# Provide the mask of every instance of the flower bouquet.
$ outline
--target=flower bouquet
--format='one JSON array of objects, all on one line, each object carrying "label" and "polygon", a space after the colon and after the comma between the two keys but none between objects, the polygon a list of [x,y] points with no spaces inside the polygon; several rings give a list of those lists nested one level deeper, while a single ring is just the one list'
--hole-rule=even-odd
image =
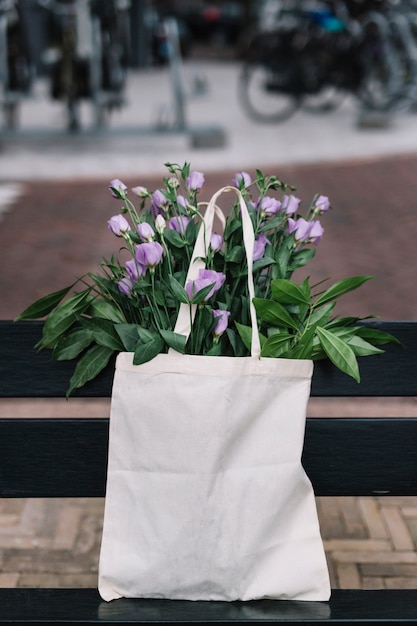
[{"label": "flower bouquet", "polygon": [[[21,314],[18,319],[46,317],[38,348],[52,350],[53,358],[77,360],[68,393],[94,378],[117,352],[112,394],[105,512],[99,569],[99,593],[106,602],[121,597],[153,597],[174,599],[235,601],[264,598],[326,601],[330,596],[330,584],[312,487],[301,463],[307,405],[314,360],[329,358],[340,370],[360,381],[357,357],[382,352],[380,346],[395,338],[360,324],[357,317],[339,318],[333,315],[337,298],[367,282],[369,276],[349,277],[330,286],[311,285],[308,278],[297,284],[291,276],[311,260],[324,233],[319,218],[331,208],[327,196],[315,195],[303,215],[294,188],[257,170],[254,182],[246,172],[237,173],[232,184],[217,191],[207,203],[199,200],[205,176],[189,167],[168,163],[163,186],[152,193],[140,186],[130,190],[119,180],[110,181],[110,192],[120,203],[120,211],[108,220],[108,227],[121,243],[118,256],[101,262],[101,273],[91,273],[80,279],[76,294],[69,294],[75,285],[42,298]],[[235,200],[226,216],[217,202],[226,192]]]},{"label": "flower bouquet", "polygon": [[[224,232],[213,232],[207,244],[203,267],[196,278],[187,282],[187,272],[206,204],[198,200],[205,181],[204,173],[190,170],[190,164],[179,165],[166,163],[168,174],[160,188],[152,192],[139,186],[129,191],[124,183],[117,179],[110,182],[110,192],[120,203],[119,212],[109,219],[108,228],[122,242],[118,256],[101,262],[101,272],[88,274],[69,287],[41,298],[20,314],[17,320],[46,318],[41,339],[36,348],[52,350],[54,360],[77,359],[77,364],[69,385],[68,394],[97,376],[115,352],[128,351],[134,353],[133,364],[141,364],[170,349],[186,354],[241,357],[249,355],[252,333],[249,320],[248,266],[242,239],[242,220],[238,200],[232,207],[223,225]],[[392,336],[359,324],[358,317],[336,318],[332,313],[339,297],[359,287],[372,277],[366,275],[347,278],[325,288],[321,285],[311,285],[308,277],[299,284],[292,279],[293,273],[311,261],[324,232],[319,218],[330,209],[329,198],[317,194],[302,215],[300,199],[294,195],[295,189],[274,176],[266,176],[258,169],[254,180],[245,172],[236,173],[233,182],[247,204],[255,235],[253,258],[254,300],[261,342],[261,357],[316,360],[328,358],[341,370],[359,382],[360,378],[357,357],[381,353],[380,345],[396,340]],[[180,304],[186,304],[195,319],[188,338],[174,330]],[[77,286],[76,294],[68,295]]]}]

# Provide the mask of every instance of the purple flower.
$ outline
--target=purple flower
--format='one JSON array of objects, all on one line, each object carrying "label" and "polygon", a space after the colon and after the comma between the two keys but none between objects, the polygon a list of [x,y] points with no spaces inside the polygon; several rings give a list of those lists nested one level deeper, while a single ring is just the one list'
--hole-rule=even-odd
[{"label": "purple flower", "polygon": [[260,259],[264,257],[265,249],[266,245],[270,243],[265,234],[261,233],[255,239],[254,246],[253,261],[261,260]]},{"label": "purple flower", "polygon": [[289,218],[288,223],[288,233],[294,233],[296,242],[306,242],[309,240],[312,221],[311,223],[303,218],[296,220]]},{"label": "purple flower", "polygon": [[123,215],[119,214],[112,217],[108,222],[108,229],[114,234],[119,237],[121,237],[127,233],[130,229],[130,225],[126,219]]},{"label": "purple flower", "polygon": [[316,214],[321,214],[326,212],[329,210],[330,206],[329,198],[326,196],[321,195],[315,200],[314,204],[313,209]]},{"label": "purple flower", "polygon": [[131,259],[125,263],[125,266],[130,278],[132,282],[137,282],[140,276],[144,276],[146,272],[146,266],[139,264],[136,259]]},{"label": "purple flower", "polygon": [[236,173],[232,181],[234,186],[238,189],[249,187],[252,181],[250,175],[246,172],[242,171]]},{"label": "purple flower", "polygon": [[224,282],[226,277],[225,274],[212,270],[200,269],[198,278],[190,281],[186,284],[185,288],[190,299],[191,300],[202,289],[210,285],[214,285],[206,296],[204,300],[206,301],[220,289]]},{"label": "purple flower", "polygon": [[127,187],[121,180],[117,179],[113,179],[110,183],[109,185],[109,189],[113,197],[121,199],[123,199],[126,197],[126,193]]},{"label": "purple flower", "polygon": [[118,288],[119,290],[123,295],[130,296],[133,289],[133,283],[131,279],[127,277],[123,278],[117,282]]},{"label": "purple flower", "polygon": [[155,235],[155,233],[152,227],[147,222],[143,222],[139,224],[137,228],[140,239],[144,242],[148,242],[153,241],[153,239]]},{"label": "purple flower", "polygon": [[149,242],[140,244],[136,248],[136,252],[135,254],[137,262],[141,265],[151,268],[155,267],[156,265],[160,263],[163,255],[163,247],[157,242]]},{"label": "purple flower", "polygon": [[188,225],[191,219],[186,216],[181,215],[181,216],[171,218],[168,222],[168,228],[177,232],[182,235],[185,235],[186,230]]},{"label": "purple flower", "polygon": [[324,229],[323,228],[318,220],[315,220],[311,222],[310,236],[310,241],[314,244],[318,244],[321,240],[322,237],[324,233]]},{"label": "purple flower", "polygon": [[218,320],[214,328],[213,333],[216,337],[220,337],[224,333],[228,326],[228,320],[230,315],[230,311],[220,310],[212,310],[212,316]]},{"label": "purple flower", "polygon": [[258,204],[258,208],[264,216],[268,216],[275,215],[281,209],[282,203],[273,197],[265,196],[261,201],[259,205]]},{"label": "purple flower", "polygon": [[281,208],[284,209],[287,215],[292,215],[297,212],[300,204],[300,199],[292,195],[288,196],[289,195],[284,195]]},{"label": "purple flower", "polygon": [[188,190],[195,191],[199,191],[203,186],[205,181],[205,177],[203,173],[198,171],[192,171],[188,177],[186,181],[186,186]]},{"label": "purple flower", "polygon": [[215,252],[221,249],[221,248],[223,244],[223,239],[222,235],[216,233],[212,233],[210,240],[210,245],[211,249]]},{"label": "purple flower", "polygon": [[324,230],[318,220],[308,221],[303,218],[296,220],[289,218],[288,223],[288,233],[294,233],[295,239],[298,242],[310,243],[317,244],[321,240]]},{"label": "purple flower", "polygon": [[178,204],[184,208],[186,208],[186,203],[187,205],[185,198],[180,194],[178,195],[177,196],[177,200]]},{"label": "purple flower", "polygon": [[164,214],[165,210],[169,207],[169,203],[165,195],[159,190],[154,191],[152,195],[152,203],[150,208],[153,218],[160,214]]}]

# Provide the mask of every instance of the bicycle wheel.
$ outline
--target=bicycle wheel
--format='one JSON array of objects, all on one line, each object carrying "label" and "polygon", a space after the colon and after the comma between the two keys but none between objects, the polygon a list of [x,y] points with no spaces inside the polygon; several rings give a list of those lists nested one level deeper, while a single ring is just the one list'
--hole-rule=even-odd
[{"label": "bicycle wheel", "polygon": [[272,68],[269,64],[260,62],[247,62],[243,67],[239,79],[239,97],[245,111],[251,119],[261,123],[277,123],[282,122],[290,118],[300,106],[301,100],[299,95],[286,89],[289,83],[288,72],[292,70],[290,64],[285,65],[281,68]]},{"label": "bicycle wheel", "polygon": [[393,43],[389,22],[381,15],[376,16],[372,14],[365,25],[365,37],[362,45],[361,56],[363,77],[357,95],[364,106],[375,111],[388,112],[392,111],[402,99],[404,84],[401,60],[398,51]]},{"label": "bicycle wheel", "polygon": [[339,108],[346,97],[346,92],[334,86],[323,87],[317,94],[309,94],[304,96],[302,103],[302,108],[309,113],[315,114],[319,114],[331,112]]}]

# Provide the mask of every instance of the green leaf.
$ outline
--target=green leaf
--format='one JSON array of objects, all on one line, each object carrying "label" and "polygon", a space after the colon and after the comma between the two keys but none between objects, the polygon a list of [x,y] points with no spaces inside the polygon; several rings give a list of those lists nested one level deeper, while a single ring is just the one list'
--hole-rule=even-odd
[{"label": "green leaf", "polygon": [[70,385],[65,396],[67,396],[67,399],[74,389],[84,386],[88,381],[92,380],[105,368],[114,352],[111,348],[95,345],[83,355],[77,364],[73,375],[70,380]]},{"label": "green leaf", "polygon": [[315,248],[305,248],[301,250],[294,253],[291,258],[289,264],[289,270],[292,272],[308,264],[312,259],[315,256],[316,250]]},{"label": "green leaf", "polygon": [[186,246],[186,242],[185,238],[178,233],[178,232],[172,229],[166,228],[164,231],[164,239],[170,244],[176,248],[180,249]]},{"label": "green leaf", "polygon": [[105,346],[113,350],[118,351],[123,350],[123,345],[112,321],[99,318],[93,319],[85,318],[81,318],[80,322],[84,328],[86,328],[91,332],[96,343],[100,345]]},{"label": "green leaf", "polygon": [[142,344],[138,345],[134,353],[133,364],[138,365],[148,362],[154,358],[162,351],[164,346],[164,342],[161,336],[154,336],[154,338],[147,342]]},{"label": "green leaf", "polygon": [[259,271],[265,267],[275,264],[275,260],[274,259],[270,257],[264,256],[264,257],[258,260],[253,263],[253,273],[255,273]]},{"label": "green leaf", "polygon": [[225,256],[226,263],[236,263],[240,264],[241,263],[243,259],[245,254],[243,246],[235,246],[229,250],[227,250],[226,257]]},{"label": "green leaf", "polygon": [[15,318],[15,322],[26,319],[37,319],[42,318],[50,314],[51,312],[68,293],[73,288],[76,283],[73,284],[65,288],[47,295],[34,302]]},{"label": "green leaf", "polygon": [[252,299],[257,313],[261,319],[275,326],[279,327],[283,326],[293,328],[294,330],[298,330],[298,325],[285,308],[285,307],[277,302],[265,299],[257,298]]},{"label": "green leaf", "polygon": [[310,316],[309,320],[309,324],[319,326],[325,326],[329,322],[332,312],[335,307],[336,303],[332,302],[316,310],[313,310]]},{"label": "green leaf", "polygon": [[367,281],[373,277],[366,275],[364,276],[360,276],[352,277],[339,281],[333,285],[328,289],[320,296],[315,300],[314,306],[317,307],[322,305],[328,302],[336,299],[342,295],[358,288]]},{"label": "green leaf", "polygon": [[220,343],[215,343],[205,354],[205,356],[222,356],[222,348]]},{"label": "green leaf", "polygon": [[115,323],[125,323],[126,321],[124,314],[116,304],[106,299],[95,298],[91,304],[90,309],[90,313],[91,317],[96,318],[101,318],[109,320]]},{"label": "green leaf", "polygon": [[309,293],[306,293],[306,289],[304,289],[294,282],[287,279],[276,279],[271,282],[271,290],[273,299],[281,304],[310,305],[310,297]]},{"label": "green leaf", "polygon": [[182,303],[188,304],[189,300],[188,295],[185,289],[174,276],[170,275],[169,280],[169,284],[171,291],[177,300]]},{"label": "green leaf", "polygon": [[262,347],[261,354],[262,357],[278,358],[281,355],[289,348],[289,344],[293,336],[289,334],[284,332],[280,333],[275,333],[268,337]]},{"label": "green leaf", "polygon": [[83,292],[76,294],[54,309],[44,323],[42,337],[36,347],[40,349],[47,348],[54,348],[58,340],[77,320],[77,316],[82,314],[89,306],[91,302],[90,289],[83,290]]},{"label": "green leaf", "polygon": [[[205,300],[215,284],[215,282],[214,282],[209,285],[206,286],[201,289],[194,294],[191,301],[194,304],[199,304],[203,302]],[[189,299],[188,302],[190,301]]]},{"label": "green leaf", "polygon": [[184,335],[174,332],[170,330],[160,330],[160,334],[166,343],[169,347],[174,349],[174,350],[183,354],[185,350],[187,339]]},{"label": "green leaf", "polygon": [[115,329],[119,336],[123,344],[125,350],[129,352],[134,352],[138,344],[139,340],[138,325],[134,324],[116,324]]},{"label": "green leaf", "polygon": [[402,345],[400,341],[396,337],[389,333],[380,330],[362,326],[358,326],[357,334],[361,337],[375,345],[383,345],[389,343],[394,343]]},{"label": "green leaf", "polygon": [[141,326],[138,325],[136,328],[139,336],[142,343],[146,343],[152,341],[152,340],[160,338],[159,333],[152,329],[145,328]]},{"label": "green leaf", "polygon": [[359,368],[354,351],[347,344],[347,343],[329,331],[323,328],[317,327],[316,332],[324,351],[328,357],[338,369],[352,377],[359,383],[360,379]]},{"label": "green leaf", "polygon": [[58,343],[53,352],[53,358],[56,360],[71,360],[76,358],[92,343],[93,339],[92,333],[90,331],[80,328],[82,329],[77,329],[70,333],[60,341]]},{"label": "green leaf", "polygon": [[365,356],[377,354],[381,354],[385,351],[379,348],[378,348],[357,335],[353,335],[348,341],[349,346],[352,348],[356,356]]},{"label": "green leaf", "polygon": [[235,322],[235,326],[242,340],[242,341],[249,352],[250,352],[251,348],[252,334],[252,328],[249,326],[245,326],[237,322]]}]

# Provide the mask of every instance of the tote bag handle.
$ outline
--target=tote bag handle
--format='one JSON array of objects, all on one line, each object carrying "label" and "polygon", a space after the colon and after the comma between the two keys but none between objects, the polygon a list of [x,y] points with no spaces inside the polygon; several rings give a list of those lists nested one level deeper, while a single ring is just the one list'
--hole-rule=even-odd
[{"label": "tote bag handle", "polygon": [[[253,272],[252,268],[255,236],[251,219],[245,202],[241,193],[237,188],[230,186],[225,186],[214,194],[208,204],[198,233],[185,283],[198,278],[199,270],[205,268],[204,261],[212,232],[215,214],[219,217],[224,230],[225,220],[223,213],[216,204],[217,198],[224,192],[234,192],[238,197],[241,213],[243,232],[243,241],[246,254],[248,270],[247,280],[250,304],[249,302],[252,332],[251,356],[259,358],[260,354],[260,342],[255,309],[252,301],[255,295],[254,291]],[[191,325],[196,313],[197,305],[191,305],[191,316],[188,304],[181,303],[174,331],[187,337],[191,334]]]}]

